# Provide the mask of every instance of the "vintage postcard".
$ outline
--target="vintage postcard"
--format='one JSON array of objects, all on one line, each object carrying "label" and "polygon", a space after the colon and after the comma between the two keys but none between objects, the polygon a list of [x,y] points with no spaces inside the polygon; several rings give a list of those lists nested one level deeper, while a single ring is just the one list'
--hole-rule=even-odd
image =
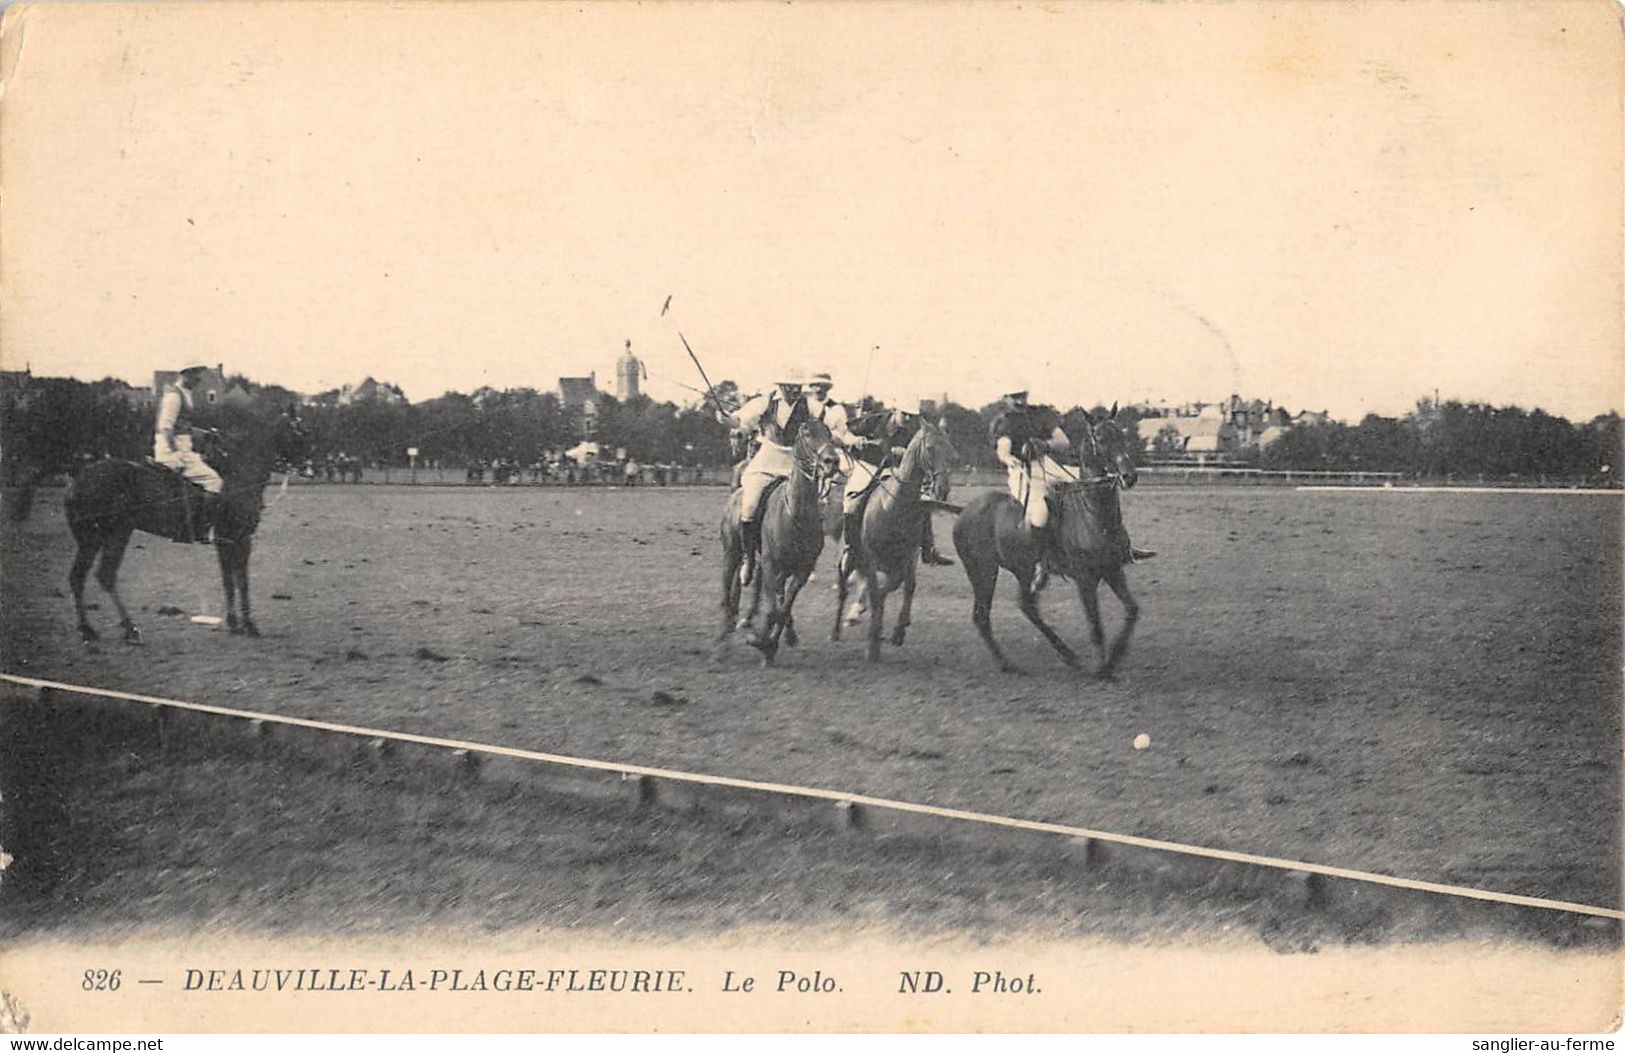
[{"label": "vintage postcard", "polygon": [[18,3],[4,10],[0,50],[0,1030],[33,1034],[236,1032],[1608,1032],[1620,1024],[1621,956],[1622,81],[1620,8],[1601,2],[1285,3]]}]

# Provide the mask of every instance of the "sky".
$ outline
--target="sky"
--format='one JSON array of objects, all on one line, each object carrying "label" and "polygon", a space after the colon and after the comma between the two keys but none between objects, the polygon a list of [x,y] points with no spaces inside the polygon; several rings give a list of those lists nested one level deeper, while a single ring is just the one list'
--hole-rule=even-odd
[{"label": "sky", "polygon": [[1575,419],[1625,407],[1620,32],[1612,4],[1533,4],[629,4],[37,5],[9,9],[0,48],[0,363],[41,373],[149,381],[153,370],[200,360],[309,392],[372,376],[397,382],[414,401],[483,385],[552,388],[558,376],[596,371],[605,387],[625,339],[647,364],[650,394],[685,402],[702,383],[676,334],[686,334],[711,378],[759,388],[788,366],[831,371],[838,396],[919,394],[979,405],[1016,385],[1059,405],[1250,396],[1345,417],[1402,413],[1428,394],[1547,408]]}]

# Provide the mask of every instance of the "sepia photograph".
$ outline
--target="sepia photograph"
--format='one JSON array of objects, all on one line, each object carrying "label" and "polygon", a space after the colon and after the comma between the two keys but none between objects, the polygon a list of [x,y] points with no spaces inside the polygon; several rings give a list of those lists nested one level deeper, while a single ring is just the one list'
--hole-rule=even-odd
[{"label": "sepia photograph", "polygon": [[1600,0],[1533,2],[380,2],[12,3],[0,17],[0,1034],[700,1033],[1596,1034],[1618,1030],[1625,1001],[1621,836],[1625,350],[1625,76],[1620,7]]}]

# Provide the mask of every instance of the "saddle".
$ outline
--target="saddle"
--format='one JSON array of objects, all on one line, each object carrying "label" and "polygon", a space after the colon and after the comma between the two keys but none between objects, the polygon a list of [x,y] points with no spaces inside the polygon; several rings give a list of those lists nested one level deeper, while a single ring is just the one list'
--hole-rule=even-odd
[{"label": "saddle", "polygon": [[763,489],[756,506],[753,510],[752,520],[760,526],[771,495],[787,481],[784,477],[774,477]]},{"label": "saddle", "polygon": [[157,476],[161,485],[170,489],[181,510],[182,520],[179,535],[172,539],[179,543],[208,542],[208,522],[199,522],[206,509],[207,493],[202,486],[186,478],[180,470],[160,463],[149,456],[135,463]]}]

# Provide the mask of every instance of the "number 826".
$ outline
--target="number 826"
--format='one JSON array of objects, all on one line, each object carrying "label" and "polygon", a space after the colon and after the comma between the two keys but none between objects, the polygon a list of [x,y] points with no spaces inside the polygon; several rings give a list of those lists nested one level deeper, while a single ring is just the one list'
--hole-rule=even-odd
[{"label": "number 826", "polygon": [[82,989],[89,991],[117,991],[120,987],[121,981],[120,970],[94,969],[86,969],[83,974]]}]

